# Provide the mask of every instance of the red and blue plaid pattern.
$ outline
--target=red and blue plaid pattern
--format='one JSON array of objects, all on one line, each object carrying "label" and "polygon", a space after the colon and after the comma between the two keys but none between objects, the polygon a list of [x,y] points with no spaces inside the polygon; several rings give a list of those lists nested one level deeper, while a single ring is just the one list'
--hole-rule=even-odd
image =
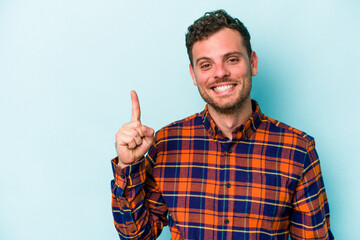
[{"label": "red and blue plaid pattern", "polygon": [[333,239],[330,229],[329,207],[313,138],[300,131],[263,115],[257,103],[253,101],[254,111],[250,119],[238,128],[231,140],[227,139],[216,126],[207,109],[202,112],[167,126],[157,132],[154,143],[143,160],[123,170],[118,167],[116,157],[112,162],[114,177],[112,184],[112,203],[115,226],[121,239],[155,239],[161,232],[163,226],[168,225],[173,239],[288,239],[290,235],[294,239]]}]

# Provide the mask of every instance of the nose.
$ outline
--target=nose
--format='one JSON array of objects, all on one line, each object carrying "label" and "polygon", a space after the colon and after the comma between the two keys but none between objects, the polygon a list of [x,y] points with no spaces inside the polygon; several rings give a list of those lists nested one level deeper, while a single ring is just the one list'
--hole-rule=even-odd
[{"label": "nose", "polygon": [[223,78],[229,76],[230,73],[224,65],[225,64],[218,64],[217,66],[216,64],[215,73],[215,78]]}]

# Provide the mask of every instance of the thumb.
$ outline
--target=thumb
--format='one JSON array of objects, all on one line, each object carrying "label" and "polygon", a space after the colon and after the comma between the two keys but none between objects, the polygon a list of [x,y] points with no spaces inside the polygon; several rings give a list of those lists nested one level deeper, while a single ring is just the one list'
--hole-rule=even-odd
[{"label": "thumb", "polygon": [[141,128],[143,135],[144,136],[146,140],[148,140],[152,141],[154,137],[154,131],[153,129],[146,126],[142,125]]}]

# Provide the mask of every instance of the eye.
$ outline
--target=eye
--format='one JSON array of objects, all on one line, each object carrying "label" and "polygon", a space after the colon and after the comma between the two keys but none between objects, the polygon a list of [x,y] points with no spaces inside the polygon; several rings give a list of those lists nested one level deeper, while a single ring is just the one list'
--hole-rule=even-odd
[{"label": "eye", "polygon": [[200,67],[201,69],[205,70],[211,67],[212,66],[208,63],[203,63],[205,64],[201,64]]},{"label": "eye", "polygon": [[231,63],[235,63],[239,62],[239,59],[235,57],[232,57],[228,59],[228,62]]}]

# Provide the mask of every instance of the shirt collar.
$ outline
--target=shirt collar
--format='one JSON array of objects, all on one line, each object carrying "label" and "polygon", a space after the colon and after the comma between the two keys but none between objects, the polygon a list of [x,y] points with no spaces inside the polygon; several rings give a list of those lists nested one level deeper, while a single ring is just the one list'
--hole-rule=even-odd
[{"label": "shirt collar", "polygon": [[[264,117],[257,102],[254,100],[252,100],[252,106],[253,112],[249,119],[239,126],[233,133],[234,139],[232,140],[242,140],[242,139],[246,140],[250,138],[250,137],[256,130],[259,126],[261,122]],[[217,138],[216,137],[220,138],[224,138],[221,131],[218,127],[215,122],[210,115],[209,111],[208,110],[208,105],[206,105],[205,109],[200,113],[205,128],[213,139]]]}]

